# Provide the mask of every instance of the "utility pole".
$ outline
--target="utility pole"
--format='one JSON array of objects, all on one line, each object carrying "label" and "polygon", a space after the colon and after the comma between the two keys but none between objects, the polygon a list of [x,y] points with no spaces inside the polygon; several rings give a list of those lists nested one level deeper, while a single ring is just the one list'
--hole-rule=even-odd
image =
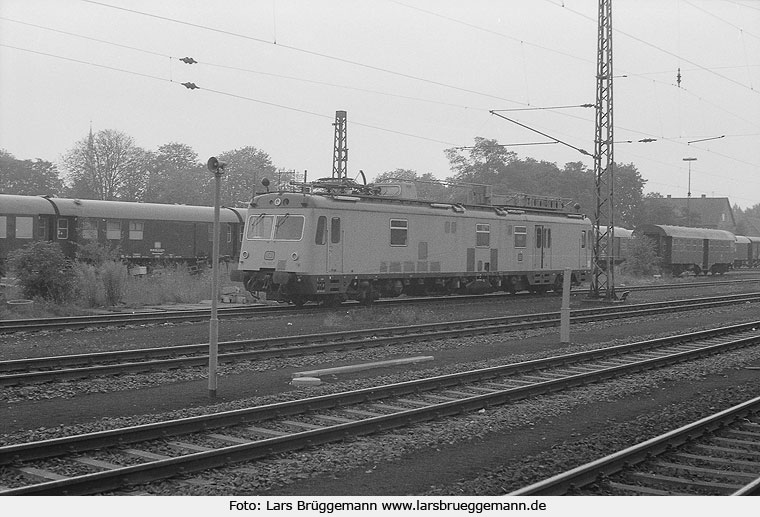
[{"label": "utility pole", "polygon": [[347,163],[348,159],[347,136],[347,111],[336,111],[334,126],[335,127],[334,142],[333,168],[332,175],[333,179],[343,179],[347,177]]},{"label": "utility pole", "polygon": [[211,313],[209,327],[209,370],[208,389],[209,397],[213,399],[217,396],[218,345],[218,319],[217,310],[219,294],[219,251],[221,180],[226,164],[215,157],[210,157],[207,163],[208,170],[214,175],[215,181],[214,212],[212,248],[212,279],[211,302]]},{"label": "utility pole", "polygon": [[691,226],[690,206],[691,192],[691,162],[698,160],[694,157],[687,157],[682,160],[688,162],[688,176],[687,199],[686,206],[687,218],[687,222],[686,226]]},{"label": "utility pole", "polygon": [[594,168],[596,206],[594,220],[595,237],[593,249],[593,259],[590,298],[603,298],[608,301],[615,300],[613,259],[614,225],[613,181],[614,177],[613,138],[613,102],[612,29],[612,0],[599,0],[598,11],[598,36],[597,75]]}]

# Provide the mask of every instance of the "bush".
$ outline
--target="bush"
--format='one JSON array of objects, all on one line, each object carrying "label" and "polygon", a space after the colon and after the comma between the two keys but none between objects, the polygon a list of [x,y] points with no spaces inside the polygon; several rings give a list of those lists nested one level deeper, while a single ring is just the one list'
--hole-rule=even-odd
[{"label": "bush", "polygon": [[78,262],[75,267],[77,278],[77,286],[80,299],[89,307],[106,306],[113,306],[122,301],[127,288],[128,275],[126,266],[118,261],[106,261],[97,266],[88,263]]},{"label": "bush", "polygon": [[15,273],[18,283],[21,287],[25,297],[30,298],[38,297],[60,303],[70,300],[76,292],[76,274],[71,263],[66,257],[58,244],[46,241],[36,241],[8,254],[8,265]]},{"label": "bush", "polygon": [[104,289],[105,301],[107,305],[112,306],[118,304],[122,299],[125,293],[128,279],[128,274],[127,267],[122,263],[118,261],[106,261],[99,266],[98,270]]},{"label": "bush", "polygon": [[85,244],[76,243],[76,261],[98,266],[108,262],[119,261],[120,249],[118,246],[113,248],[108,245],[103,245],[95,241],[90,241]]},{"label": "bush", "polygon": [[656,255],[654,242],[647,237],[635,236],[630,239],[628,246],[628,258],[621,264],[620,268],[621,272],[634,276],[650,276],[660,272],[660,258]]}]

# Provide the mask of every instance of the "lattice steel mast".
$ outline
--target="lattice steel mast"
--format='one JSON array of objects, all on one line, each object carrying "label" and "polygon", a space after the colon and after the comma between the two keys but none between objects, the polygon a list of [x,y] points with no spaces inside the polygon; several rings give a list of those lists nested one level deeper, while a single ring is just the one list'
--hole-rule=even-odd
[{"label": "lattice steel mast", "polygon": [[334,145],[333,166],[332,177],[335,179],[343,179],[347,177],[347,163],[348,159],[347,136],[347,111],[336,111],[334,126],[335,127],[334,136]]},{"label": "lattice steel mast", "polygon": [[614,175],[613,144],[613,99],[612,0],[599,0],[598,24],[596,113],[594,165],[596,206],[594,222],[595,234],[590,297],[612,300],[616,299],[614,288],[613,252],[614,232],[614,222],[613,183]]}]

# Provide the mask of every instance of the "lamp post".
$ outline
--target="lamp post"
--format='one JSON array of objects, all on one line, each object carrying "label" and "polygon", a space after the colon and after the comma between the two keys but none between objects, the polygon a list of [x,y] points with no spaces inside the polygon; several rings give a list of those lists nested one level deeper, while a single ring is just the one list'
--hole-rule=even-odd
[{"label": "lamp post", "polygon": [[687,202],[687,226],[690,226],[691,223],[690,218],[690,209],[691,187],[691,162],[698,160],[694,157],[687,157],[682,160],[688,162],[688,179]]},{"label": "lamp post", "polygon": [[211,313],[209,329],[209,374],[208,389],[210,398],[216,398],[217,392],[218,346],[218,319],[217,312],[219,285],[219,249],[221,180],[226,164],[218,161],[217,157],[210,157],[207,163],[208,170],[214,174],[215,180],[214,213],[212,249],[212,279],[211,302]]}]

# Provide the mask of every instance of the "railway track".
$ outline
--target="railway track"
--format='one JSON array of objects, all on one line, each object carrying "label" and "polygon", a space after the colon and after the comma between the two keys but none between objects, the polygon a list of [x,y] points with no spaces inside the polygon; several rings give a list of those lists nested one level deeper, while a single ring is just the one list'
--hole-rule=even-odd
[{"label": "railway track", "polygon": [[[322,353],[339,350],[360,349],[426,340],[499,333],[525,329],[558,326],[560,322],[560,312],[552,312],[440,323],[334,332],[327,333],[219,342],[219,364]],[[93,376],[164,370],[174,368],[208,366],[208,344],[191,344],[165,347],[0,361],[0,386],[18,385],[85,378]],[[692,310],[729,304],[755,302],[760,301],[760,292],[709,298],[573,310],[571,314],[571,322],[580,323],[604,319],[633,317],[666,312]]]},{"label": "railway track", "polygon": [[706,495],[760,495],[760,396],[695,422],[509,494],[514,496],[535,495],[609,495],[618,496],[641,495],[668,495],[683,496]]},{"label": "railway track", "polygon": [[[136,325],[200,321],[209,318],[211,309],[197,309],[142,311],[137,310],[131,313],[118,313],[37,319],[20,319],[0,320],[0,334],[27,331],[36,331]],[[292,313],[297,310],[299,314],[317,311],[335,310],[307,304],[306,307],[261,305],[230,307],[222,307],[218,309],[218,317],[222,319],[258,316],[272,316]],[[760,282],[760,278],[752,279],[709,281],[643,286],[624,286],[616,287],[617,292],[639,292],[700,287],[712,287],[726,285],[735,285]],[[406,304],[455,302],[472,299],[513,297],[509,294],[489,294],[487,295],[458,295],[439,297],[407,298],[378,300],[375,304],[392,306]],[[574,297],[588,294],[587,288],[573,291]],[[533,296],[529,294],[521,294],[517,296]],[[346,304],[347,308],[358,304]]]},{"label": "railway track", "polygon": [[433,420],[438,420],[485,408],[670,365],[760,344],[760,320],[740,325],[501,366],[214,414],[35,442],[0,447],[0,495],[73,495],[117,491],[129,486],[208,469],[252,461],[281,453]]}]

